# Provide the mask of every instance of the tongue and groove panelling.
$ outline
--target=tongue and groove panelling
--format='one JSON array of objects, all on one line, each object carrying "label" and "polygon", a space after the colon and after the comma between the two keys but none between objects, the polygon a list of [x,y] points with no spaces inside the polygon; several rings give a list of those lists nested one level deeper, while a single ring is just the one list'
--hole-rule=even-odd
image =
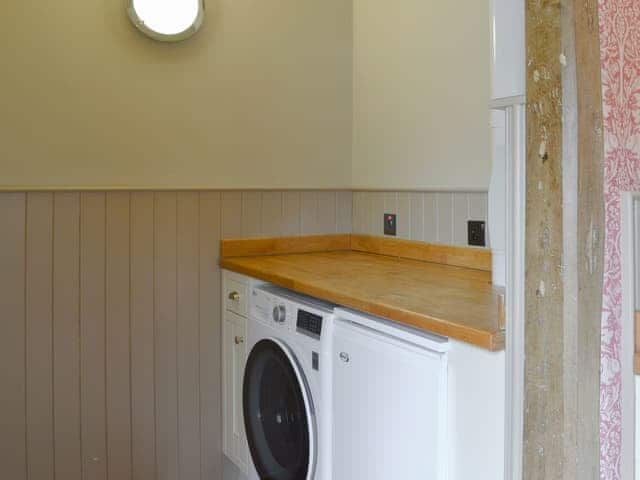
[{"label": "tongue and groove panelling", "polygon": [[382,213],[398,213],[398,236],[417,240],[463,243],[467,219],[486,219],[486,193],[303,191],[60,191],[0,193],[0,372],[0,461],[4,476],[13,480],[57,479],[74,480],[172,480],[219,479],[221,474],[220,341],[220,272],[217,264],[220,238],[353,232],[382,235]]},{"label": "tongue and groove panelling", "polygon": [[19,480],[54,479],[77,480],[188,480],[221,478],[220,271],[217,265],[220,238],[351,232],[352,195],[347,191],[108,191],[87,192],[26,192],[0,193],[0,381],[0,463],[3,477]]},{"label": "tongue and groove panelling", "polygon": [[383,213],[397,214],[397,234],[399,238],[436,243],[467,245],[467,220],[488,221],[487,192],[405,192],[355,191],[353,195],[353,233],[383,236]]}]

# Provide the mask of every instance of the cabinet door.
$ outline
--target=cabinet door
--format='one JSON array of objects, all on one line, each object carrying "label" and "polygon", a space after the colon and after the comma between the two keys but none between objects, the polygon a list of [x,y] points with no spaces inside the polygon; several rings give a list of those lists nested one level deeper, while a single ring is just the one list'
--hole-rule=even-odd
[{"label": "cabinet door", "polygon": [[232,314],[235,319],[233,323],[234,327],[233,347],[234,345],[233,361],[233,437],[235,445],[235,449],[238,461],[238,465],[243,472],[247,474],[248,448],[245,431],[243,412],[243,394],[242,396],[244,372],[246,361],[246,319]]},{"label": "cabinet door", "polygon": [[415,480],[443,480],[446,455],[444,447],[445,415],[444,404],[446,367],[440,355],[428,353],[412,344],[336,321],[333,351],[333,476],[333,480],[385,480],[392,479]]},{"label": "cabinet door", "polygon": [[227,312],[224,312],[223,329],[222,354],[223,372],[223,452],[227,457],[235,462],[235,457],[234,444],[232,434],[233,406],[233,391],[232,382],[233,374],[232,369],[233,365],[234,345],[233,347],[234,324],[227,318]]},{"label": "cabinet door", "polygon": [[247,473],[248,450],[245,433],[242,404],[242,387],[246,354],[246,319],[229,311],[225,311],[223,355],[224,393],[223,450],[225,455],[235,463],[243,472]]}]

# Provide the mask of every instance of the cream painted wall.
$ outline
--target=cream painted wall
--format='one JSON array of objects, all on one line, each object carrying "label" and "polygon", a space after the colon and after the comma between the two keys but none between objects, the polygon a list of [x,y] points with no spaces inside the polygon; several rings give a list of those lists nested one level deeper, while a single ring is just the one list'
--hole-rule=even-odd
[{"label": "cream painted wall", "polygon": [[488,107],[490,91],[490,17],[488,1],[464,0],[458,2],[427,0],[354,0],[354,107],[353,182],[356,189],[487,189],[491,167]]},{"label": "cream painted wall", "polygon": [[133,29],[125,14],[125,1],[69,0],[54,7],[45,2],[1,2],[0,73],[3,94],[0,121],[0,187],[23,186],[73,187],[326,188],[450,190],[487,190],[490,166],[487,106],[489,91],[489,2],[464,0],[464,5],[447,2],[400,0],[392,4],[378,0],[275,1],[207,0],[207,17],[202,31],[188,42],[176,45],[156,44]]},{"label": "cream painted wall", "polygon": [[237,188],[342,188],[351,186],[352,57],[352,6],[348,0],[276,0],[268,2],[253,0],[206,0],[207,16],[203,29],[187,43],[176,45],[157,44],[135,31],[125,14],[125,0],[67,0],[63,2],[0,1],[0,73],[2,92],[0,99],[0,186],[123,186]]}]

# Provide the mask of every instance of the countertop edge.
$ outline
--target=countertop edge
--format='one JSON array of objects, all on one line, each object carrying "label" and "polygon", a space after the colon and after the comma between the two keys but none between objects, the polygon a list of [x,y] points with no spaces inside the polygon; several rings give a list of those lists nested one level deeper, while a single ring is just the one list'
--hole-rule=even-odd
[{"label": "countertop edge", "polygon": [[262,280],[301,293],[317,297],[324,300],[385,318],[441,335],[479,347],[492,352],[502,351],[505,347],[505,331],[499,331],[491,332],[457,324],[433,317],[413,312],[409,312],[381,305],[373,307],[368,303],[353,297],[334,291],[327,290],[286,276],[273,273],[269,273],[243,265],[237,265],[233,257],[219,259],[221,268]]}]

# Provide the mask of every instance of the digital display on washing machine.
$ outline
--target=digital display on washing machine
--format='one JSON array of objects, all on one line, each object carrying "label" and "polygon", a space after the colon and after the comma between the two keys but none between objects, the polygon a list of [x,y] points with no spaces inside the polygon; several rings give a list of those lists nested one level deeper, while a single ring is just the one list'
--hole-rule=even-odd
[{"label": "digital display on washing machine", "polygon": [[321,335],[322,325],[322,317],[303,310],[299,308],[297,318],[297,330],[310,335],[319,339]]}]

